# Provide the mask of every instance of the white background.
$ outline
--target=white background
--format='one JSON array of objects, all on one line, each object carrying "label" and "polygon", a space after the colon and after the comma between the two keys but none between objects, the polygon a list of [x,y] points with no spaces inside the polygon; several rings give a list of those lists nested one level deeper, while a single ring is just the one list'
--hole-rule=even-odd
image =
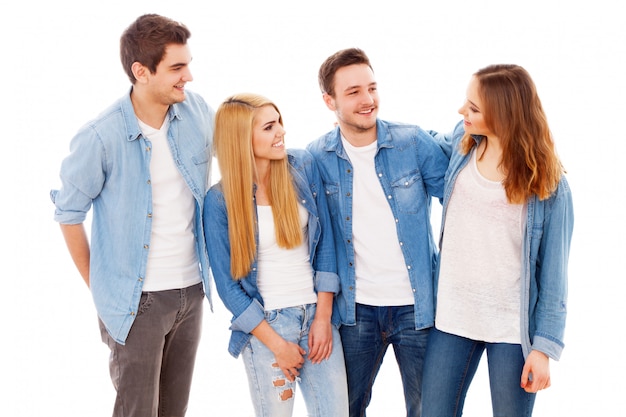
[{"label": "white background", "polygon": [[[625,13],[618,10],[619,1],[415,1],[224,1],[218,2],[150,0],[91,2],[26,0],[1,6],[3,50],[0,72],[3,85],[1,173],[2,297],[1,303],[0,412],[3,416],[110,416],[114,393],[108,374],[108,351],[100,338],[89,292],[73,266],[52,213],[49,190],[59,186],[58,170],[75,130],[124,93],[130,85],[119,63],[118,36],[139,15],[153,11],[184,22],[191,30],[192,72],[196,79],[187,87],[202,94],[214,108],[229,94],[246,91],[264,94],[276,102],[283,113],[289,147],[302,147],[332,127],[333,115],[323,104],[317,84],[317,71],[324,58],[339,49],[356,46],[364,49],[372,59],[381,97],[380,118],[417,124],[425,128],[446,131],[454,126],[470,74],[491,63],[517,63],[528,69],[537,84],[574,196],[576,223],[570,263],[570,293],[566,346],[561,361],[552,365],[552,387],[538,395],[534,416],[618,415],[624,391],[624,286],[625,228],[624,135],[626,46]],[[188,416],[252,416],[243,364],[227,354],[229,316],[216,294],[214,314],[207,311]],[[374,389],[368,417],[405,416],[397,367],[390,349]],[[464,415],[470,417],[491,415],[484,365],[470,390]],[[301,398],[297,398],[296,416],[305,416]]]}]

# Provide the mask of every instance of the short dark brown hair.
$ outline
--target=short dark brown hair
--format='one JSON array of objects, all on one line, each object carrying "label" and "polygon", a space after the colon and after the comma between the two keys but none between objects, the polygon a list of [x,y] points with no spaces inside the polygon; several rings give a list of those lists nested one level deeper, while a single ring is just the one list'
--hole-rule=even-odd
[{"label": "short dark brown hair", "polygon": [[362,49],[354,48],[349,48],[338,51],[326,59],[319,69],[318,78],[319,85],[322,92],[334,96],[335,93],[334,88],[335,74],[340,68],[357,64],[366,64],[373,70],[368,57]]},{"label": "short dark brown hair", "polygon": [[170,44],[178,44],[185,45],[191,34],[186,26],[169,18],[155,14],[145,14],[136,19],[124,32],[120,39],[120,57],[124,70],[133,84],[137,81],[132,72],[132,66],[134,62],[138,62],[147,67],[150,72],[154,74],[165,53],[166,46]]}]

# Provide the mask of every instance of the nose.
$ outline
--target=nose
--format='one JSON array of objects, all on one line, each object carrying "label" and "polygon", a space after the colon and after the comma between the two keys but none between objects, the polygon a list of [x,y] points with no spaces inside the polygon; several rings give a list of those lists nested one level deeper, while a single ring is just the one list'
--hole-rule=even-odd
[{"label": "nose", "polygon": [[183,73],[181,78],[185,81],[188,82],[193,81],[193,77],[189,68],[187,67]]},{"label": "nose", "polygon": [[356,98],[360,101],[360,105],[365,105],[369,106],[373,104],[374,102],[374,93],[370,91],[363,91],[358,94],[358,98]]}]

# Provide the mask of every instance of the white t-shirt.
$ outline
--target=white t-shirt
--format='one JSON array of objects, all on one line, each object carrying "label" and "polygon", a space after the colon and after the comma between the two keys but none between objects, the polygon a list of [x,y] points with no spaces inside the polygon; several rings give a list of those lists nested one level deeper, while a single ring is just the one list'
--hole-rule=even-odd
[{"label": "white t-shirt", "polygon": [[195,248],[196,244],[193,231],[193,223],[195,215],[195,199],[175,165],[167,140],[168,123],[166,120],[160,129],[155,129],[140,121],[138,121],[143,133],[151,145],[150,178],[152,190],[152,229],[146,275],[142,291],[160,291],[187,287],[201,282],[198,257]]},{"label": "white t-shirt", "polygon": [[520,343],[520,294],[521,254],[525,221],[525,204],[509,204],[502,184],[484,178],[478,170],[474,151],[470,162],[458,175],[447,210],[441,256],[437,302],[436,326],[439,330],[476,340],[493,343]]},{"label": "white t-shirt", "polygon": [[271,206],[257,205],[259,242],[258,247],[257,272],[257,286],[263,299],[264,307],[266,311],[314,303],[318,300],[314,289],[313,276],[314,272],[311,266],[307,234],[308,230],[308,211],[298,204],[300,222],[303,232],[302,244],[294,248],[287,249],[279,247],[276,240],[274,219]]},{"label": "white t-shirt", "polygon": [[414,299],[406,264],[398,239],[396,222],[390,206],[377,176],[374,160],[377,150],[377,142],[361,147],[354,147],[342,136],[342,142],[353,166],[352,217],[352,234],[355,253],[356,303],[377,306],[389,306],[414,305]]}]

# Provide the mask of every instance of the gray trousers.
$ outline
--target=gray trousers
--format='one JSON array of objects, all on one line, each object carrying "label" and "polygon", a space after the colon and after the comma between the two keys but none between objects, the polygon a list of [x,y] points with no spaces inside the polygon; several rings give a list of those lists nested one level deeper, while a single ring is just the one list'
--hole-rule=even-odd
[{"label": "gray trousers", "polygon": [[200,339],[202,323],[204,294],[202,283],[187,288],[154,292],[146,292],[142,294],[137,316],[124,346],[112,340],[100,320],[100,328],[103,342],[110,347],[110,375],[117,394],[113,413],[113,417],[182,417],[186,414],[196,354]]}]

